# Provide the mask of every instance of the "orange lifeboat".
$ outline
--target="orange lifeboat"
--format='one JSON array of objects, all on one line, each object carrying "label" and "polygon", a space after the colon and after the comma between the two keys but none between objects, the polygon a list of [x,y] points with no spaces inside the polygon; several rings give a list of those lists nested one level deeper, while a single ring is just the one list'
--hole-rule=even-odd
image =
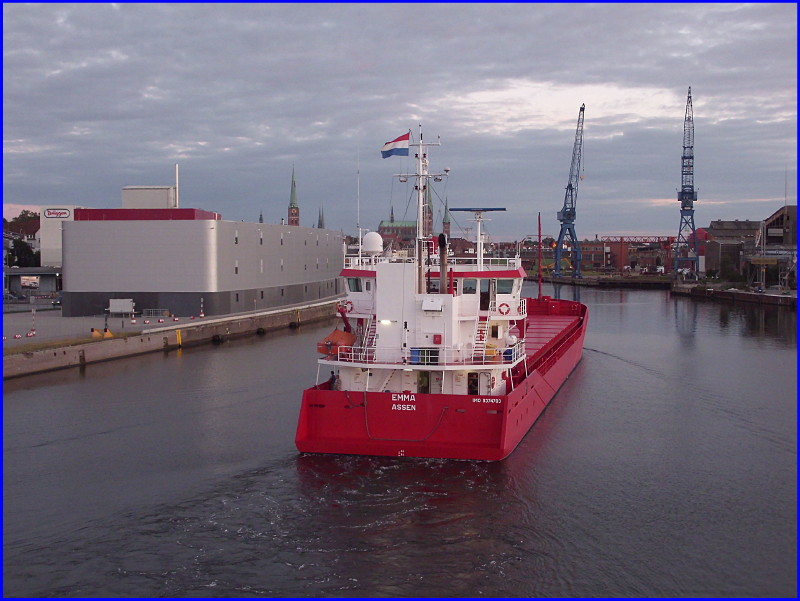
[{"label": "orange lifeboat", "polygon": [[352,346],[356,339],[355,334],[335,329],[321,341],[317,343],[317,351],[324,355],[336,355],[338,351],[339,347],[343,347]]}]

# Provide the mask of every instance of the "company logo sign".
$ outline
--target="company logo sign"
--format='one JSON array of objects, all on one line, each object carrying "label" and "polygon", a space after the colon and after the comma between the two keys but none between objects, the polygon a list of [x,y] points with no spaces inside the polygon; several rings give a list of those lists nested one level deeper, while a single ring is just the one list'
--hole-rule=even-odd
[{"label": "company logo sign", "polygon": [[62,219],[69,218],[72,212],[68,209],[56,208],[46,208],[43,215],[47,218],[58,218]]}]

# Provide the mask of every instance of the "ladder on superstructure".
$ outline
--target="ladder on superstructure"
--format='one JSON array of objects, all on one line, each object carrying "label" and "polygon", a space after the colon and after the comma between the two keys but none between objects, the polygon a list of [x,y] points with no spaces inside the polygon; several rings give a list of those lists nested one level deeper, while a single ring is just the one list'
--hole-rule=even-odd
[{"label": "ladder on superstructure", "polygon": [[488,316],[478,316],[475,326],[473,354],[474,358],[483,357],[486,349],[486,339],[488,331],[488,327],[489,321]]},{"label": "ladder on superstructure", "polygon": [[360,356],[360,360],[366,360],[373,359],[374,357],[376,338],[376,320],[374,316],[371,316],[365,327],[364,332]]}]

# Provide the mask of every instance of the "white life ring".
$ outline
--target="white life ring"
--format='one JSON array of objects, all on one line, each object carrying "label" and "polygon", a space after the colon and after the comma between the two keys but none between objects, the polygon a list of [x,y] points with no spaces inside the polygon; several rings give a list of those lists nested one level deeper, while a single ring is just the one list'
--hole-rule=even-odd
[{"label": "white life ring", "polygon": [[510,309],[509,305],[507,303],[503,303],[498,306],[498,310],[500,314],[505,315],[509,313]]},{"label": "white life ring", "polygon": [[344,307],[346,312],[349,313],[353,311],[353,305],[352,301],[349,301],[349,300],[344,303]]}]

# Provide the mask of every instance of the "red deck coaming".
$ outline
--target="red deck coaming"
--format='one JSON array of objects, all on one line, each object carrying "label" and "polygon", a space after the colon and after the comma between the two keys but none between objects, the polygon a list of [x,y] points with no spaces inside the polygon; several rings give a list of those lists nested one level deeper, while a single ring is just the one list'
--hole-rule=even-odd
[{"label": "red deck coaming", "polygon": [[[587,321],[584,308],[578,303],[562,303],[550,309],[557,313],[566,308],[567,315],[548,324],[548,339],[528,344],[529,374],[524,378],[524,368],[514,389],[506,396],[440,395],[415,394],[413,404],[397,393],[329,391],[323,386],[307,389],[304,393],[295,443],[301,452],[449,458],[458,459],[501,460],[513,451],[581,359]],[[414,405],[414,410],[391,409],[393,405]],[[585,319],[579,322],[578,307]],[[536,320],[536,309],[528,321]]]}]

